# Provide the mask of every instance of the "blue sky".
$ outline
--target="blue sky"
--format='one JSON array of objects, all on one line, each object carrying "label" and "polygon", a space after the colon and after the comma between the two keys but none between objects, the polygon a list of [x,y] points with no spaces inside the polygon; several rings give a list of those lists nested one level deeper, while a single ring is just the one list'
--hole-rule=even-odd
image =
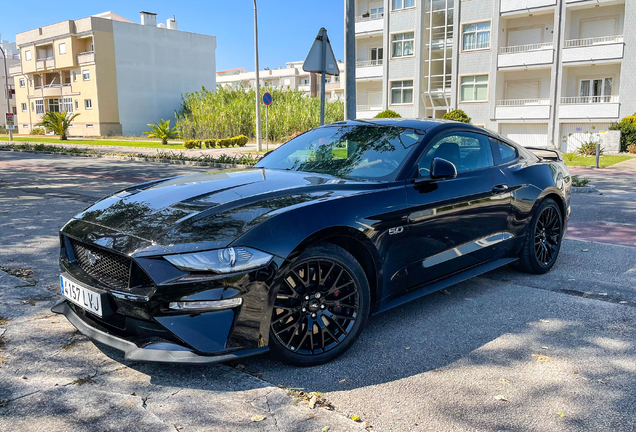
[{"label": "blue sky", "polygon": [[[140,10],[145,10],[157,13],[158,22],[164,22],[175,13],[180,30],[213,35],[217,36],[217,71],[238,67],[247,67],[249,71],[254,69],[253,40],[253,0],[209,0],[183,1],[147,0],[143,1],[129,0],[116,0],[77,2],[63,2],[32,0],[28,3],[28,14],[23,2],[5,0],[0,15],[0,31],[2,39],[14,41],[16,33],[69,19],[77,19],[110,10],[138,23]],[[336,57],[342,60],[344,56],[344,0],[301,1],[285,0],[258,0],[259,15],[260,68],[284,66],[287,61],[304,60],[321,26],[327,28]]]}]

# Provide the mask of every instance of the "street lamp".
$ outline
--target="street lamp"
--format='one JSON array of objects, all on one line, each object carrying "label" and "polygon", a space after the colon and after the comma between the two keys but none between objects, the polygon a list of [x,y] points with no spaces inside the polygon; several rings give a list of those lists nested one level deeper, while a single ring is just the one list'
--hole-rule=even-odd
[{"label": "street lamp", "polygon": [[255,65],[256,93],[255,99],[256,105],[256,130],[257,150],[262,151],[261,125],[260,110],[260,90],[259,67],[258,42],[258,28],[257,9],[257,5],[256,0],[252,0],[254,1],[254,26],[255,48]]},{"label": "street lamp", "polygon": [[[2,52],[4,60],[5,78],[5,89],[7,104],[7,111],[10,111],[11,107],[10,106],[9,87],[8,82],[8,76],[7,61],[6,54],[3,48],[0,45],[0,51]],[[9,140],[12,141],[13,139],[13,131],[10,129],[8,129],[9,135]]]}]

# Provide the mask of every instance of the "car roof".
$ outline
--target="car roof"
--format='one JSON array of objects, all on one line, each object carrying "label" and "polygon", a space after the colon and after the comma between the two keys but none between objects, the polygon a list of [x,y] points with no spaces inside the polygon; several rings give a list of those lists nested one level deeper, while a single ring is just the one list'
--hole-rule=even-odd
[{"label": "car roof", "polygon": [[459,125],[470,129],[483,130],[473,125],[449,120],[427,118],[429,119],[418,119],[396,118],[387,118],[385,119],[371,119],[365,120],[361,119],[353,120],[348,120],[331,124],[332,125],[356,125],[365,124],[381,126],[388,126],[412,128],[426,131],[439,126],[452,124]]}]

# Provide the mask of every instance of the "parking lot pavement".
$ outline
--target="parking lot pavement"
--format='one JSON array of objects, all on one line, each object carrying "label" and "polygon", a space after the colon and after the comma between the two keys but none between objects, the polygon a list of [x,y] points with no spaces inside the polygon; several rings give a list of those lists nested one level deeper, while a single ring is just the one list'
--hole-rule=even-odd
[{"label": "parking lot pavement", "polygon": [[[57,298],[57,231],[65,221],[95,199],[143,178],[151,179],[206,169],[53,156],[0,154],[0,265],[21,277],[0,273],[0,335],[0,430],[253,430],[360,430],[361,426],[344,418],[356,414],[378,431],[480,431],[501,430],[530,431],[636,431],[636,308],[636,248],[565,239],[561,256],[553,271],[544,276],[529,276],[507,267],[371,318],[367,329],[349,352],[331,364],[303,369],[286,366],[267,356],[243,360],[241,368],[263,380],[226,366],[184,367],[126,363],[118,352],[94,344],[77,332],[62,318],[47,311]],[[296,404],[279,385],[324,393],[336,412]],[[573,196],[573,206],[581,205],[587,197]],[[251,422],[253,415],[265,415],[263,422]]]}]

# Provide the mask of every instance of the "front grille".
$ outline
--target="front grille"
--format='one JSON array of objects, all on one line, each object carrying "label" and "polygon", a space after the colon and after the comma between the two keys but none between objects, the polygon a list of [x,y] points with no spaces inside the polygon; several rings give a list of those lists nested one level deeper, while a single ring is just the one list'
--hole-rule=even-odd
[{"label": "front grille", "polygon": [[131,276],[135,280],[140,279],[134,285],[150,286],[151,284],[147,277],[133,262],[129,257],[110,252],[69,238],[77,264],[82,271],[106,286],[116,290],[124,291],[128,291],[131,286]]}]

